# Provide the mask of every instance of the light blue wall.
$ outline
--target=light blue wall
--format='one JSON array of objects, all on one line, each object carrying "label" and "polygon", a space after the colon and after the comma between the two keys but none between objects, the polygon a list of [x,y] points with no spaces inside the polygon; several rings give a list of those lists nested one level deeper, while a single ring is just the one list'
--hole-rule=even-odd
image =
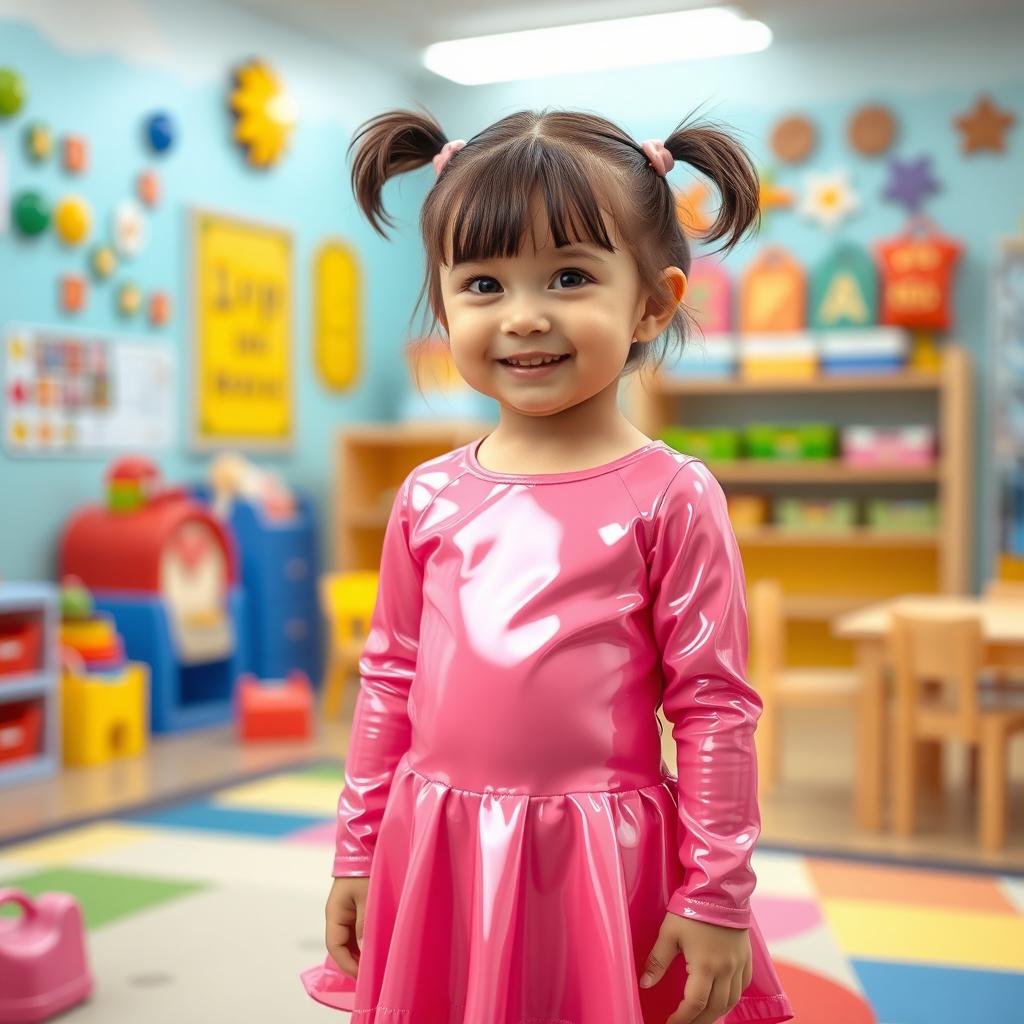
[{"label": "light blue wall", "polygon": [[[858,158],[844,143],[846,116],[865,100],[889,103],[903,125],[896,155],[931,154],[944,190],[927,204],[927,212],[967,246],[957,285],[957,334],[978,362],[978,481],[976,558],[984,559],[989,510],[984,386],[989,323],[988,276],[996,239],[1019,229],[1024,206],[1024,79],[1019,56],[1024,17],[927,25],[895,34],[850,35],[825,44],[775,45],[763,55],[472,89],[403,79],[373,61],[218,4],[136,2],[117,6],[130,14],[115,30],[86,4],[0,0],[0,63],[14,66],[26,77],[31,101],[22,116],[0,124],[0,138],[9,156],[12,191],[29,183],[86,194],[102,227],[147,160],[138,136],[141,117],[158,106],[171,110],[181,126],[180,144],[169,158],[158,161],[166,191],[162,207],[149,218],[150,243],[130,272],[145,288],[166,287],[175,299],[175,319],[165,329],[131,328],[177,350],[182,381],[189,369],[187,208],[197,205],[289,226],[295,235],[297,434],[293,456],[260,459],[312,493],[326,514],[330,482],[329,442],[334,429],[345,422],[393,417],[408,383],[401,350],[423,273],[417,222],[420,200],[434,178],[428,167],[388,185],[384,198],[401,225],[393,242],[380,239],[357,212],[349,190],[345,149],[355,125],[380,110],[423,102],[436,113],[450,138],[469,137],[500,116],[521,107],[576,107],[606,114],[640,139],[665,134],[695,106],[735,126],[760,162],[771,163],[766,140],[773,122],[783,113],[801,110],[819,123],[822,145],[805,168],[779,171],[779,183],[800,189],[804,171],[850,167],[865,210],[833,236],[787,212],[770,217],[762,240],[782,242],[811,264],[840,237],[868,244],[900,228],[902,213],[880,199],[885,163]],[[50,576],[57,532],[72,507],[99,496],[103,459],[13,459],[0,451],[0,575],[17,580]],[[366,374],[356,390],[334,394],[322,388],[312,370],[310,327],[310,261],[325,236],[342,236],[363,254]],[[301,119],[287,159],[272,173],[251,172],[231,142],[224,97],[230,66],[253,54],[272,61],[299,102]],[[0,326],[14,320],[51,324],[63,321],[54,304],[55,280],[63,270],[82,267],[82,254],[66,253],[50,235],[29,245],[0,235]],[[55,132],[79,131],[91,141],[92,169],[83,181],[26,166],[19,145],[22,126],[31,116],[48,120]],[[951,118],[971,105],[982,90],[1019,115],[1006,156],[961,157]],[[206,461],[187,452],[188,388],[180,387],[179,443],[160,463],[170,480],[197,480]],[[110,283],[97,290],[86,313],[73,319],[83,327],[123,330],[113,313]],[[755,254],[756,242],[729,257],[737,271]],[[686,180],[682,169],[671,172],[676,183]]]},{"label": "light blue wall", "polygon": [[[178,353],[178,444],[157,457],[166,479],[179,483],[202,480],[207,460],[188,452],[190,343],[188,211],[193,205],[286,226],[294,232],[294,304],[297,428],[293,455],[256,458],[312,493],[326,522],[330,487],[330,442],[336,427],[347,422],[392,418],[408,376],[401,351],[423,272],[420,249],[408,240],[388,243],[375,234],[353,204],[345,149],[356,125],[385,107],[410,104],[419,93],[369,60],[216,5],[119,5],[137,14],[117,25],[88,18],[87,4],[43,4],[50,12],[44,30],[10,14],[0,22],[0,65],[15,67],[26,81],[30,100],[18,116],[0,121],[0,140],[8,156],[11,194],[24,187],[38,187],[53,200],[68,192],[84,195],[94,211],[93,239],[107,236],[115,202],[133,193],[136,173],[150,164],[159,170],[165,191],[162,206],[147,216],[149,239],[145,250],[107,284],[92,284],[88,309],[74,317],[58,312],[55,281],[63,271],[86,271],[83,251],[64,249],[51,232],[27,242],[13,232],[0,236],[0,328],[11,322],[71,325],[145,337]],[[15,579],[52,578],[58,532],[72,508],[100,497],[107,458],[26,458],[0,454],[0,578]],[[328,235],[344,238],[360,251],[364,278],[365,374],[357,387],[340,393],[326,390],[312,369],[311,264],[316,248]],[[226,98],[231,66],[255,54],[269,59],[296,98],[301,118],[286,158],[274,171],[252,171],[231,140]],[[72,130],[87,137],[92,160],[87,176],[66,176],[55,158],[41,168],[27,163],[21,143],[25,123],[37,117],[48,122],[56,136]],[[164,288],[173,296],[174,318],[166,328],[150,328],[142,316],[126,324],[114,314],[114,286],[130,276],[147,291]],[[140,141],[143,117],[158,107],[172,112],[179,126],[179,142],[168,156],[152,160]],[[402,223],[415,226],[422,194],[434,175],[426,169],[387,186],[387,203]],[[67,24],[51,13],[62,6]]]}]

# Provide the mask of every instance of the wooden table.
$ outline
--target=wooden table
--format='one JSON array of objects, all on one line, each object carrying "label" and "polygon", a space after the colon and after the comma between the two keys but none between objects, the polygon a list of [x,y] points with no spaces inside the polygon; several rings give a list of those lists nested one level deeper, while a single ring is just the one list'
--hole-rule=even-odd
[{"label": "wooden table", "polygon": [[832,619],[832,632],[855,643],[864,689],[860,705],[854,787],[856,816],[860,827],[877,831],[883,827],[886,804],[886,770],[891,727],[889,721],[887,637],[891,612],[900,611],[937,618],[970,615],[980,617],[985,645],[984,662],[986,666],[1024,668],[1024,606],[1016,600],[952,595],[927,594],[901,596],[839,615]]}]

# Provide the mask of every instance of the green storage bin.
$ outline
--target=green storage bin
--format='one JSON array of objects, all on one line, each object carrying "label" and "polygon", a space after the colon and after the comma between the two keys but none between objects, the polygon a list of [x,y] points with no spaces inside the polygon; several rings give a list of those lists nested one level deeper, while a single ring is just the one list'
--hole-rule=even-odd
[{"label": "green storage bin", "polygon": [[882,531],[913,532],[931,532],[938,528],[939,522],[938,505],[934,500],[922,499],[871,499],[867,502],[866,515],[866,524],[868,529]]},{"label": "green storage bin", "polygon": [[713,428],[697,429],[678,427],[663,428],[659,438],[681,453],[693,456],[704,461],[730,460],[739,458],[742,448],[740,431],[735,428]]},{"label": "green storage bin", "polygon": [[785,460],[824,459],[833,457],[837,447],[838,429],[835,425],[810,423],[790,426],[765,424],[752,424],[745,428],[743,435],[744,448],[748,457],[755,459],[781,459]]},{"label": "green storage bin", "polygon": [[775,523],[780,529],[807,532],[821,531],[825,532],[850,530],[856,526],[857,516],[857,504],[855,500],[846,498],[824,499],[780,498],[775,501]]}]

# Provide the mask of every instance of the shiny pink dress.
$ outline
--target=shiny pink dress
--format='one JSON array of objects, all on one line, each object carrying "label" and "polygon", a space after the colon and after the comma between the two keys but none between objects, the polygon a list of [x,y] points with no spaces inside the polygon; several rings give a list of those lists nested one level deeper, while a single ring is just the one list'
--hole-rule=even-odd
[{"label": "shiny pink dress", "polygon": [[[721,487],[704,463],[656,441],[603,466],[559,474],[517,475],[486,470],[475,458],[480,439],[414,468],[397,494],[384,539],[378,599],[360,664],[361,682],[338,814],[334,876],[370,875],[363,941],[353,1000],[339,998],[354,983],[328,960],[302,975],[309,994],[328,1005],[353,1007],[352,1024],[663,1024],[682,999],[686,976],[681,954],[651,990],[637,983],[666,912],[727,927],[750,928],[754,977],[725,1022],[782,1022],[793,1014],[748,903],[756,881],[749,861],[760,831],[753,735],[762,702],[746,680],[747,632],[744,573]],[[663,763],[656,710],[662,702],[678,748],[677,776]]]}]

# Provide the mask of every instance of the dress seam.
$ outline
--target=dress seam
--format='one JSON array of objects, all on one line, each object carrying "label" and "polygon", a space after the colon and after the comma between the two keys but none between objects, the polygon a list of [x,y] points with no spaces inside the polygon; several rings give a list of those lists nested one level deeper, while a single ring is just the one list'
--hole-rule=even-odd
[{"label": "dress seam", "polygon": [[635,792],[658,788],[670,781],[674,781],[674,777],[667,775],[661,776],[659,780],[642,786],[610,790],[606,789],[582,790],[548,793],[509,793],[476,791],[450,785],[442,780],[433,778],[419,771],[407,762],[406,769],[425,781],[441,785],[454,792],[463,793],[474,796],[504,798],[540,798],[558,796],[567,796],[597,794],[604,795],[614,795]]}]

